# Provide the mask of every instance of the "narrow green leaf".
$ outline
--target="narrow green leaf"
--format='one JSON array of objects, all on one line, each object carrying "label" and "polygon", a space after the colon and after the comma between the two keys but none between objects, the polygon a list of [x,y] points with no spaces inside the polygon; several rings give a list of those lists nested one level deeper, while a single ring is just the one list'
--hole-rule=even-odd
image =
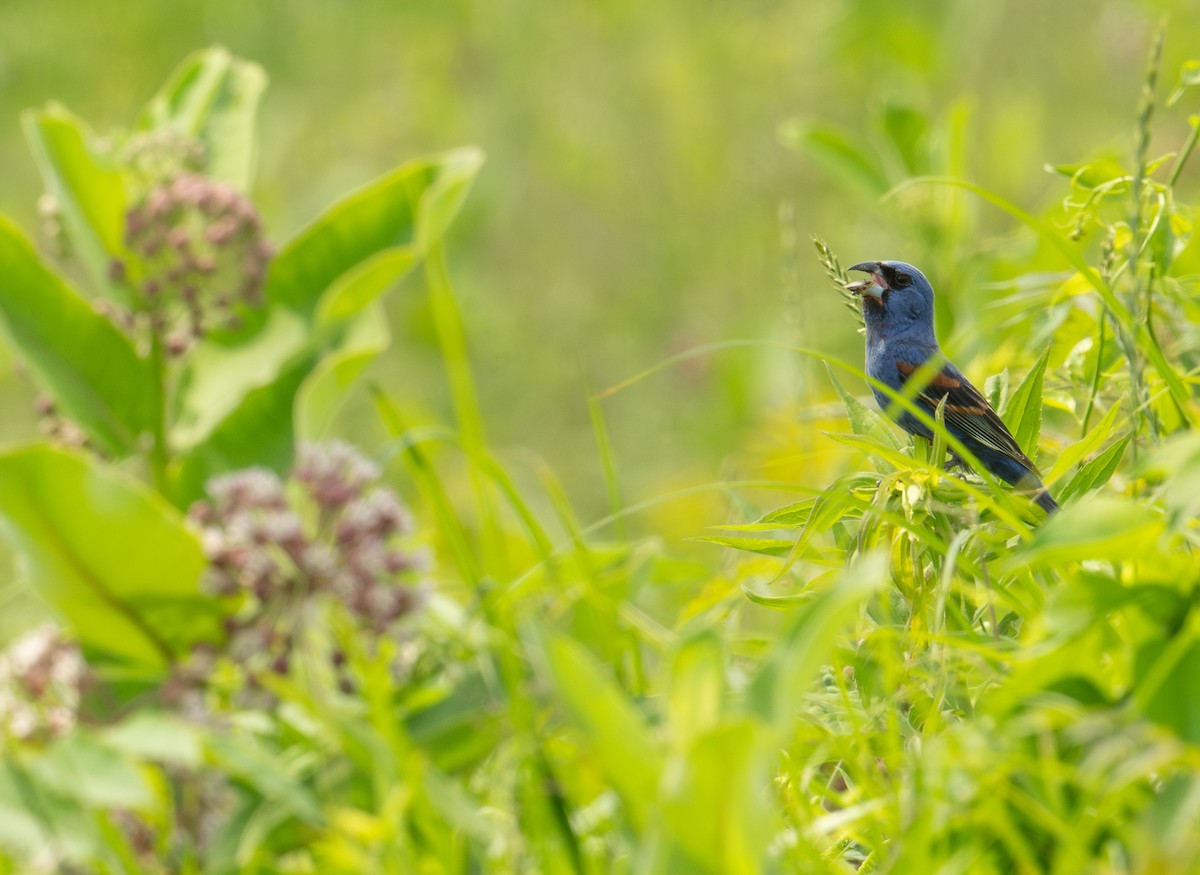
[{"label": "narrow green leaf", "polygon": [[1002,413],[1002,418],[1016,439],[1018,444],[1030,459],[1036,462],[1042,417],[1042,402],[1044,378],[1051,347],[1047,347],[1039,357],[1030,371],[1009,397]]},{"label": "narrow green leaf", "polygon": [[1063,450],[1044,479],[1045,484],[1052,484],[1083,459],[1096,451],[1110,435],[1115,426],[1121,405],[1118,400],[1110,409],[1099,423],[1081,440]]},{"label": "narrow green leaf", "polygon": [[783,539],[716,536],[698,536],[688,540],[706,543],[710,543],[745,551],[780,557],[787,556],[794,546],[794,541]]},{"label": "narrow green leaf", "polygon": [[150,364],[138,356],[129,340],[106,318],[100,315],[37,255],[31,241],[9,220],[0,216],[0,329],[68,417],[78,422],[102,449],[120,457],[132,453],[140,435],[153,427],[160,395]]},{"label": "narrow green leaf", "polygon": [[681,644],[672,661],[668,705],[672,742],[678,750],[683,750],[700,735],[716,727],[721,715],[725,689],[725,653],[720,634],[710,627],[688,637]]},{"label": "narrow green leaf", "polygon": [[47,192],[54,197],[68,236],[96,288],[116,299],[122,300],[128,295],[108,277],[111,261],[125,258],[124,229],[126,207],[124,185],[119,168],[96,153],[91,144],[92,135],[81,121],[59,106],[52,106],[40,111],[26,111],[22,117],[23,128],[41,173]]},{"label": "narrow green leaf", "polygon": [[586,739],[624,803],[635,828],[641,830],[649,824],[651,808],[658,796],[658,786],[663,765],[662,756],[644,719],[630,699],[602,669],[583,646],[564,636],[548,636],[542,646],[542,655],[557,701],[564,707]]},{"label": "narrow green leaf", "polygon": [[256,138],[254,128],[259,102],[266,84],[266,74],[257,64],[234,58],[226,49],[215,47],[195,52],[183,61],[160,91],[151,100],[139,118],[138,127],[141,131],[170,128],[201,142],[205,148],[205,175],[227,182],[244,192],[250,187],[256,155]]},{"label": "narrow green leaf", "polygon": [[1102,453],[1081,468],[1062,491],[1060,495],[1060,504],[1074,497],[1101,487],[1113,476],[1131,439],[1127,437],[1115,443]]},{"label": "narrow green leaf", "polygon": [[92,458],[45,446],[33,446],[0,453],[0,516],[4,533],[15,549],[35,590],[69,625],[93,661],[154,675],[164,672],[170,660],[183,654],[196,642],[219,637],[218,613],[212,600],[201,591],[200,578],[206,563],[197,536],[186,527],[180,515],[147,487],[116,474]]},{"label": "narrow green leaf", "polygon": [[845,389],[835,375],[829,364],[825,363],[827,374],[835,390],[843,402],[854,433],[870,437],[897,450],[901,449],[902,445],[892,429],[888,428],[879,414],[865,406]]}]

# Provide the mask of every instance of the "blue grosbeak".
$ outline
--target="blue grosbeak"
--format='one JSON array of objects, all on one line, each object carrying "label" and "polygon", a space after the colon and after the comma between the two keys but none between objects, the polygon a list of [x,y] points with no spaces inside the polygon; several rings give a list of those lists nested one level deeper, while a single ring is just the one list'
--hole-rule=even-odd
[{"label": "blue grosbeak", "polygon": [[[866,371],[872,378],[897,391],[931,359],[944,362],[940,370],[930,375],[912,400],[933,419],[938,404],[945,398],[944,425],[991,474],[1029,494],[1048,514],[1060,509],[1042,482],[1036,468],[984,397],[951,362],[945,360],[933,330],[933,290],[928,280],[917,268],[899,261],[874,261],[855,264],[850,270],[871,273],[871,279],[852,283],[846,288],[860,296],[866,328]],[[932,439],[931,430],[908,411],[898,410],[889,396],[873,386],[877,403],[909,433]]]}]

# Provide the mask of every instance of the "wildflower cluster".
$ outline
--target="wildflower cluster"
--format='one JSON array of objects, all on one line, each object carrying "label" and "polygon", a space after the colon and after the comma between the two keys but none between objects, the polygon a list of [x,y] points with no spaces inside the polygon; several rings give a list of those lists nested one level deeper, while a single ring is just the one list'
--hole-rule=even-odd
[{"label": "wildflower cluster", "polygon": [[118,261],[112,264],[112,279],[129,283],[133,293],[133,309],[127,317],[127,328],[145,331],[162,339],[169,354],[180,355],[207,331],[216,328],[237,328],[244,310],[263,306],[262,287],[272,250],[264,238],[261,220],[253,204],[233,187],[197,174],[184,172],[150,189],[144,198],[126,214],[125,243],[134,257],[131,264]]},{"label": "wildflower cluster", "polygon": [[75,725],[87,666],[77,646],[64,640],[55,626],[47,624],[27,632],[0,652],[0,738],[15,739],[43,739],[63,735]]},{"label": "wildflower cluster", "polygon": [[202,528],[205,549],[211,564],[207,583],[214,595],[242,599],[229,624],[229,655],[240,664],[286,673],[296,634],[311,599],[332,597],[366,628],[380,634],[419,604],[420,589],[412,583],[424,564],[420,556],[403,547],[402,538],[411,531],[410,516],[392,491],[379,485],[380,469],[347,444],[337,441],[327,445],[302,445],[289,485],[265,469],[248,469],[217,478],[209,483],[210,500],[195,503],[188,514]]}]

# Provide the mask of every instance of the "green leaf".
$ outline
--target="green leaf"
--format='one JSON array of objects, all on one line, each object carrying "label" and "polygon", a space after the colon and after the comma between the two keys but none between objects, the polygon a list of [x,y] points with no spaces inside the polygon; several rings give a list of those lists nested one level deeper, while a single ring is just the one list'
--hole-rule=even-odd
[{"label": "green leaf", "polygon": [[201,591],[200,579],[206,563],[198,538],[185,525],[180,515],[149,489],[110,470],[89,457],[45,446],[33,446],[0,453],[0,516],[4,533],[15,549],[34,589],[68,624],[93,661],[156,677],[166,671],[169,661],[184,654],[195,643],[219,638],[219,616],[214,602]]},{"label": "green leaf", "polygon": [[1091,162],[1071,164],[1048,165],[1046,169],[1071,179],[1073,184],[1084,189],[1093,189],[1099,186],[1130,175],[1116,159],[1111,157],[1104,157]]},{"label": "green leaf", "polygon": [[1173,106],[1188,88],[1200,85],[1200,60],[1188,60],[1182,65],[1176,87],[1166,101],[1166,106]]},{"label": "green leaf", "polygon": [[667,704],[673,743],[679,750],[684,750],[700,735],[716,727],[721,715],[725,689],[725,654],[721,637],[715,629],[707,628],[684,639],[675,655],[671,667],[671,682]]},{"label": "green leaf", "polygon": [[711,543],[740,550],[771,556],[782,557],[788,555],[794,546],[794,541],[786,539],[737,537],[725,536],[698,536],[688,540],[706,543]]},{"label": "green leaf", "polygon": [[190,768],[196,768],[202,765],[203,755],[201,731],[196,724],[170,713],[149,711],[140,711],[118,724],[102,730],[101,738],[106,745],[131,757]]},{"label": "green leaf", "polygon": [[1080,441],[1064,449],[1044,479],[1047,485],[1053,483],[1084,458],[1094,453],[1109,436],[1115,426],[1121,405],[1118,400],[1109,410],[1100,422]]},{"label": "green leaf", "polygon": [[749,716],[729,720],[718,727],[699,734],[684,756],[676,758],[668,769],[662,792],[664,821],[671,838],[687,856],[687,868],[677,867],[673,870],[718,875],[759,875],[775,824],[769,795],[763,791],[770,785],[770,767],[777,755],[777,738],[765,725]]},{"label": "green leaf", "polygon": [[115,749],[103,744],[86,732],[80,731],[65,735],[48,748],[43,755],[28,761],[30,772],[43,785],[66,797],[95,808],[144,808],[152,802],[152,794],[143,774],[133,762]]},{"label": "green leaf", "polygon": [[783,144],[799,151],[805,152],[870,198],[878,198],[888,190],[889,185],[886,174],[875,157],[862,149],[858,144],[861,138],[851,136],[839,128],[825,123],[791,120],[780,127],[779,137]]},{"label": "green leaf", "polygon": [[102,449],[120,457],[134,452],[140,435],[153,429],[160,395],[150,364],[138,356],[129,340],[106,318],[99,314],[36,255],[32,242],[10,221],[0,216],[0,329],[68,417],[78,422]]},{"label": "green leaf", "polygon": [[1013,554],[1012,562],[1047,566],[1091,560],[1119,561],[1134,558],[1149,560],[1157,553],[1157,541],[1165,529],[1165,522],[1161,514],[1146,506],[1105,498],[1095,498],[1085,502],[1075,504],[1054,515],[1037,529],[1024,548]]},{"label": "green leaf", "polygon": [[864,555],[846,571],[841,582],[829,588],[795,611],[795,619],[785,636],[779,640],[747,691],[748,707],[781,732],[790,725],[794,714],[821,666],[832,661],[836,643],[853,616],[873,593],[882,588],[889,579],[887,554],[880,552]]},{"label": "green leaf", "polygon": [[1128,437],[1114,443],[1102,453],[1081,468],[1062,491],[1059,497],[1061,504],[1074,497],[1096,489],[1108,482],[1116,470],[1130,441]]},{"label": "green leaf", "polygon": [[1150,641],[1139,653],[1136,662],[1133,698],[1138,710],[1151,720],[1171,730],[1192,745],[1200,745],[1200,700],[1194,692],[1200,683],[1200,613],[1193,609],[1182,629],[1171,639]]},{"label": "green leaf", "polygon": [[206,440],[215,428],[243,403],[247,393],[272,383],[287,365],[313,347],[314,341],[304,320],[285,308],[273,307],[260,329],[247,341],[226,345],[204,339],[188,356],[176,389],[170,425],[170,444],[176,452],[184,453]]},{"label": "green leaf", "polygon": [[881,416],[861,403],[843,387],[828,364],[825,363],[827,374],[834,388],[846,408],[851,427],[855,434],[867,436],[896,450],[900,450],[902,445],[891,428],[886,426]]},{"label": "green leaf", "polygon": [[315,356],[305,354],[296,358],[271,381],[248,392],[237,406],[202,441],[176,460],[171,471],[170,495],[176,504],[182,508],[200,497],[208,480],[221,473],[253,466],[263,466],[283,475],[290,468],[294,449],[294,404],[299,389],[315,365]]},{"label": "green leaf", "polygon": [[928,120],[923,113],[910,107],[893,104],[887,104],[883,110],[882,124],[885,133],[900,156],[907,171],[912,174],[924,172],[926,163],[920,148],[928,128]]},{"label": "green leaf", "polygon": [[1001,417],[1010,429],[1018,444],[1030,459],[1036,462],[1042,417],[1042,401],[1044,378],[1050,352],[1049,345],[1035,363],[1030,371],[1009,397]]},{"label": "green leaf", "polygon": [[151,100],[140,116],[137,127],[141,132],[168,127],[204,144],[206,159],[205,174],[215,179],[227,182],[244,192],[250,187],[256,154],[256,140],[254,126],[260,99],[266,84],[266,75],[259,65],[234,58],[227,50],[217,47],[195,52],[184,60],[161,90]]},{"label": "green leaf", "polygon": [[346,272],[333,283],[320,300],[315,319],[316,324],[321,327],[331,326],[351,319],[377,300],[393,285],[406,275],[418,260],[419,254],[412,246],[391,247],[373,255]]},{"label": "green leaf", "polygon": [[306,786],[298,773],[305,761],[281,756],[252,734],[227,732],[208,736],[209,753],[224,773],[244,783],[272,805],[277,816],[290,815],[310,823],[320,823],[323,819],[320,802]]},{"label": "green leaf", "polygon": [[625,804],[634,827],[642,831],[649,822],[651,808],[658,796],[658,786],[662,768],[662,756],[643,717],[627,696],[600,667],[593,656],[581,645],[562,635],[546,637],[541,649],[544,662],[556,699],[571,717],[583,735]]},{"label": "green leaf", "polygon": [[92,135],[81,121],[60,107],[52,106],[42,111],[26,111],[22,117],[22,124],[47,190],[55,199],[69,238],[97,289],[118,300],[127,299],[127,292],[108,278],[113,259],[124,260],[125,192],[121,173],[115,165],[97,155],[91,145]]},{"label": "green leaf", "polygon": [[389,345],[391,339],[385,312],[377,301],[370,305],[344,327],[344,334],[336,351],[327,356],[307,377],[299,390],[296,401],[295,423],[299,436],[309,440],[319,440],[324,437],[354,384],[368,365]]},{"label": "green leaf", "polygon": [[[465,149],[410,162],[364,186],[330,207],[312,224],[287,244],[272,262],[267,283],[267,297],[292,309],[311,319],[324,295],[345,273],[380,252],[397,247],[417,246],[422,253],[444,230],[482,159],[478,150]],[[428,193],[429,203],[422,203]]]}]

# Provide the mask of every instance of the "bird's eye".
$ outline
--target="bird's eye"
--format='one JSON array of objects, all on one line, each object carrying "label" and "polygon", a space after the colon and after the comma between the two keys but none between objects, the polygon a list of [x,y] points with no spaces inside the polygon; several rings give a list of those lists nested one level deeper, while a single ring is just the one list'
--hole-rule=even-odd
[{"label": "bird's eye", "polygon": [[908,274],[902,273],[897,273],[892,282],[893,285],[898,288],[903,288],[908,286],[911,284],[912,278]]}]

